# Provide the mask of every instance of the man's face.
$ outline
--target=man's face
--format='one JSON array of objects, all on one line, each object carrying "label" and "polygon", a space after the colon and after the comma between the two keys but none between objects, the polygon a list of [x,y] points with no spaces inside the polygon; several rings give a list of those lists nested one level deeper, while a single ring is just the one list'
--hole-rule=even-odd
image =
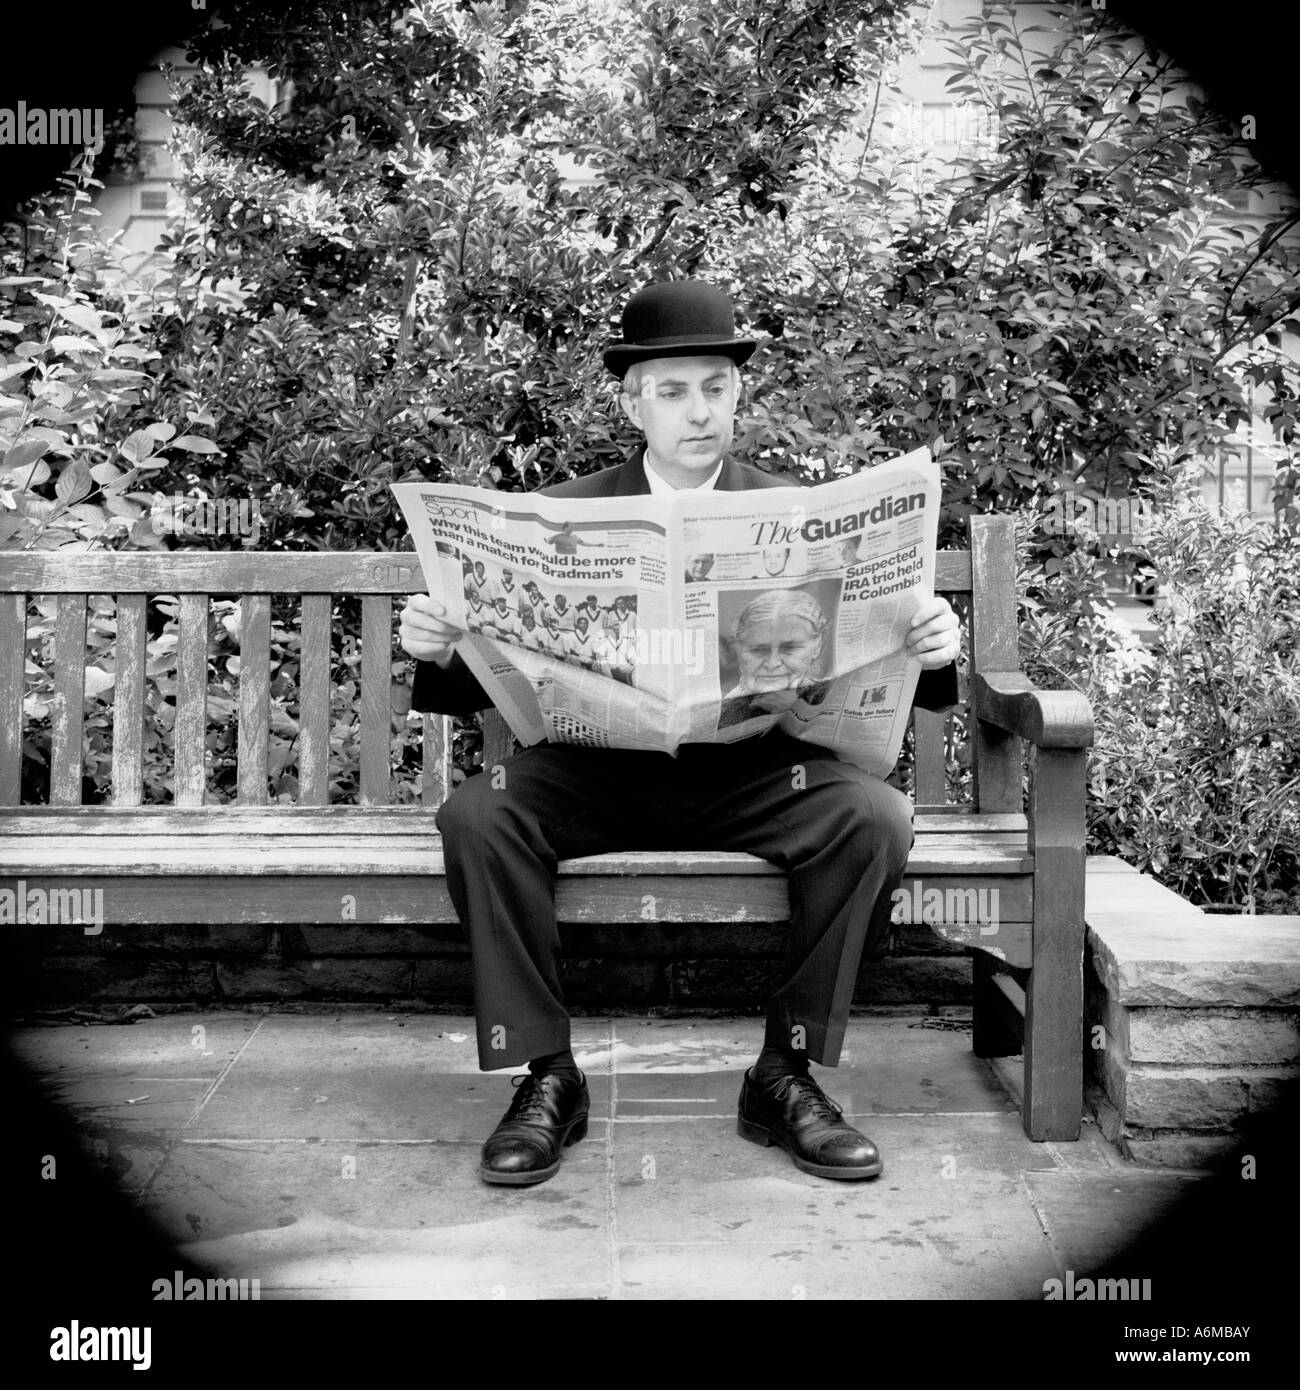
[{"label": "man's face", "polygon": [[474,566],[474,572],[476,576],[480,581],[484,578],[486,573],[485,566],[482,562],[476,562]]},{"label": "man's face", "polygon": [[567,598],[562,594],[557,594],[554,600],[554,604],[556,608],[560,613],[564,613],[567,608]]},{"label": "man's face", "polygon": [[502,575],[502,585],[508,590],[513,588],[514,582],[512,572],[508,570],[503,570]]},{"label": "man's face", "polygon": [[585,636],[588,628],[588,620],[583,616],[579,616],[575,621],[575,629],[581,636]]},{"label": "man's face", "polygon": [[805,618],[786,617],[752,622],[746,626],[737,643],[740,684],[743,690],[752,693],[790,689],[808,674],[821,652],[822,640]]},{"label": "man's face", "polygon": [[713,555],[693,555],[688,562],[688,570],[692,580],[698,582],[704,580],[708,574],[713,564]]},{"label": "man's face", "polygon": [[[641,365],[641,389],[635,397],[620,396],[627,417],[643,431],[651,459],[674,485],[694,486],[709,476],[728,450],[733,440],[736,393],[731,360],[721,356],[654,358]],[[674,473],[684,481],[677,485]]]},{"label": "man's face", "polygon": [[766,573],[773,576],[782,574],[787,566],[789,557],[789,548],[768,547],[763,550],[763,565]]}]

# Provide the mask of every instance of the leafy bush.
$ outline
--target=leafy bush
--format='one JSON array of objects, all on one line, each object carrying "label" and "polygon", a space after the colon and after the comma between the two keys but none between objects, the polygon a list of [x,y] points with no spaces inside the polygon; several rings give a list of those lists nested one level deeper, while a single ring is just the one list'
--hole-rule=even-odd
[{"label": "leafy bush", "polygon": [[[115,294],[105,281],[110,257],[92,235],[83,213],[93,181],[84,163],[63,181],[65,196],[48,199],[32,213],[23,242],[4,246],[0,288],[28,301],[0,318],[0,333],[12,341],[0,357],[0,422],[5,450],[0,470],[4,507],[0,512],[0,547],[85,550],[96,544],[147,539],[148,527],[138,525],[153,494],[145,489],[150,477],[169,466],[180,452],[220,452],[209,439],[181,432],[174,423],[156,419],[135,427],[150,380],[148,368],[163,356],[154,342],[152,311],[145,293],[127,286]],[[179,416],[186,424],[203,420],[194,408]]]},{"label": "leafy bush", "polygon": [[1300,547],[1295,534],[1244,515],[1220,512],[1187,486],[1174,485],[1156,499],[1133,548],[1149,566],[1163,594],[1149,648],[1116,624],[1100,580],[1098,536],[1084,536],[1054,576],[1022,571],[1028,593],[1021,635],[1024,667],[1048,688],[1074,687],[1088,695],[1096,720],[1096,742],[1089,761],[1089,852],[1120,855],[1196,903],[1266,911],[1300,911]]}]

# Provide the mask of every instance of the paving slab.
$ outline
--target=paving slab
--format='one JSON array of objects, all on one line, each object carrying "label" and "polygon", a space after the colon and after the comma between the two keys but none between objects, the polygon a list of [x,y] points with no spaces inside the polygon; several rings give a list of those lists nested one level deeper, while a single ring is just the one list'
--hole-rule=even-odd
[{"label": "paving slab", "polygon": [[673,1245],[627,1246],[620,1251],[620,1299],[690,1300],[762,1300],[853,1299],[933,1300],[1042,1299],[1043,1281],[1055,1276],[1051,1265],[1040,1256],[1027,1261],[999,1260],[997,1273],[979,1277],[926,1249],[924,1244],[846,1243],[835,1240],[716,1246]]},{"label": "paving slab", "polygon": [[234,1145],[188,1142],[174,1151],[148,1197],[163,1229],[196,1264],[230,1277],[257,1278],[263,1291],[327,1298],[340,1291],[404,1289],[409,1297],[473,1298],[502,1296],[496,1286],[555,1280],[559,1285],[609,1288],[605,1146],[597,1123],[586,1141],[569,1150],[559,1176],[547,1184],[521,1189],[488,1188],[477,1176],[479,1143],[272,1144]]},{"label": "paving slab", "polygon": [[69,1068],[84,1076],[92,1066],[105,1073],[176,1075],[184,1074],[215,1078],[263,1022],[258,1016],[226,1013],[187,1013],[142,1019],[134,1024],[78,1024],[17,1029],[11,1036],[13,1053],[32,1067],[51,1074]]},{"label": "paving slab", "polygon": [[[1165,1173],[1112,1171],[1104,1174],[1055,1170],[1026,1173],[1026,1182],[1043,1217],[1049,1241],[1061,1266],[1083,1277],[1120,1259],[1136,1237],[1175,1208],[1182,1199],[1203,1189],[1208,1179],[1171,1176]],[[1140,1278],[1144,1271],[1133,1271]]]},{"label": "paving slab", "polygon": [[22,1029],[13,1035],[12,1052],[21,1064],[44,1079],[49,1096],[85,1120],[129,1132],[172,1134],[182,1127],[257,1030],[259,1020],[238,1016],[188,1016],[145,1020],[133,1025],[92,1025]]},{"label": "paving slab", "polygon": [[181,1253],[223,1273],[224,1277],[259,1278],[261,1297],[304,1298],[413,1298],[454,1300],[531,1299],[609,1295],[608,1258],[603,1229],[550,1230],[543,1245],[534,1218],[523,1209],[484,1222],[426,1230],[367,1226],[318,1211],[309,1212],[292,1225],[181,1247]]},{"label": "paving slab", "polygon": [[885,1160],[881,1177],[863,1182],[828,1182],[798,1171],[783,1151],[750,1144],[736,1134],[735,1119],[615,1126],[614,1147],[618,1240],[644,1249],[652,1245],[698,1247],[704,1257],[754,1244],[756,1261],[782,1249],[820,1251],[859,1246],[853,1297],[1018,1297],[1036,1277],[1038,1291],[1054,1271],[1050,1248],[1022,1181],[1025,1165],[1052,1163],[1022,1136],[1017,1117],[977,1116],[877,1117],[869,1129]]},{"label": "paving slab", "polygon": [[[463,1017],[342,1014],[317,1018],[310,1015],[267,1018],[188,1132],[190,1138],[347,1140],[404,1139],[483,1142],[511,1101],[510,1077],[527,1069],[479,1072],[472,1019]],[[574,1045],[586,1055],[606,1043],[610,1026],[603,1021],[577,1020],[574,1026]],[[593,1105],[603,1112],[608,1100],[608,1078],[594,1061],[586,1066]]]},{"label": "paving slab", "polygon": [[128,1193],[137,1193],[147,1186],[164,1161],[170,1143],[191,1122],[260,1024],[257,1018],[225,1014],[160,1017],[129,1025],[90,1025],[30,1028],[17,1031],[9,1040],[15,1061],[42,1079],[46,1096],[76,1119],[85,1152]]},{"label": "paving slab", "polygon": [[189,1260],[221,1277],[258,1279],[265,1299],[1041,1299],[1045,1280],[1110,1259],[1172,1204],[1195,1177],[1143,1171],[1126,1161],[1089,1121],[1078,1144],[1031,1144],[1019,1117],[1020,1059],[977,1060],[959,1023],[893,1016],[853,1019],[840,1067],[813,1072],[884,1154],[885,1174],[865,1183],[830,1183],[799,1172],[781,1150],[748,1144],[735,1131],[735,1106],[742,1074],[761,1046],[761,1019],[575,1019],[574,1051],[592,1086],[591,1128],[550,1182],[523,1190],[488,1187],[477,1177],[478,1150],[510,1099],[510,1072],[479,1073],[471,1017],[326,1009],[282,1014],[263,1012],[172,1015],[132,1026],[22,1030],[17,1051],[72,1116],[102,1161]]},{"label": "paving slab", "polygon": [[[972,1055],[969,1031],[924,1029],[914,1019],[874,1018],[869,1035],[853,1025],[836,1068],[813,1066],[814,1077],[851,1118],[900,1113],[1015,1113],[1019,1107],[989,1062]],[[744,1071],[752,1064],[762,1044],[762,1021],[745,1019],[727,1029],[710,1028],[703,1034],[692,1032],[675,1046],[672,1035],[629,1033],[624,1024],[616,1025],[618,1038],[614,1059],[617,1074],[616,1118],[665,1115],[675,1110],[692,1115],[734,1115]]]}]

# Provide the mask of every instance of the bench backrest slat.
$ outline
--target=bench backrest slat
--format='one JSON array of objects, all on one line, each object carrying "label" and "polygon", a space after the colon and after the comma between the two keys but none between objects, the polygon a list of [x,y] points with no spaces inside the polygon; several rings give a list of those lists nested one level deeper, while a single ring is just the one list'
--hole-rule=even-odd
[{"label": "bench backrest slat", "polygon": [[140,594],[119,594],[116,600],[116,643],[113,718],[112,803],[118,806],[140,806],[143,801],[143,758],[147,649],[147,626],[146,597]]},{"label": "bench backrest slat", "polygon": [[0,552],[0,589],[31,594],[93,593],[194,594],[405,594],[421,591],[422,573],[417,557],[410,552],[84,552],[69,556],[59,552]]},{"label": "bench backrest slat", "polygon": [[945,739],[948,715],[918,708],[913,713],[914,745],[914,763],[913,784],[914,800],[917,805],[942,805],[947,802]]},{"label": "bench backrest slat", "polygon": [[299,686],[300,692],[298,751],[299,804],[313,806],[329,804],[329,762],[331,719],[330,681],[331,657],[331,614],[333,601],[330,595],[306,594],[301,601]]},{"label": "bench backrest slat", "polygon": [[511,755],[514,742],[512,733],[505,719],[495,710],[488,710],[484,717],[482,756],[483,768],[490,774]]},{"label": "bench backrest slat", "polygon": [[972,585],[971,554],[967,551],[939,551],[936,555],[935,586],[936,593],[943,594],[956,593],[965,594],[970,592]]},{"label": "bench backrest slat", "polygon": [[205,800],[206,702],[209,598],[207,594],[182,593],[179,598],[176,710],[174,729],[174,804],[181,806],[203,805]]},{"label": "bench backrest slat", "polygon": [[[1013,672],[1019,670],[1015,586],[1015,539],[1013,518],[1001,516],[971,518],[970,533],[972,576],[972,644],[973,668],[985,672]],[[972,733],[976,802],[981,813],[1018,812],[1023,808],[1023,752],[1018,738],[976,721]]]},{"label": "bench backrest slat", "polygon": [[[415,556],[407,552],[103,552],[60,553],[62,552],[0,552],[0,590],[7,593],[50,594],[134,593],[143,594],[314,594],[401,595],[422,591],[422,571]],[[971,591],[971,555],[965,551],[942,551],[937,554],[935,590],[942,593]]]},{"label": "bench backrest slat", "polygon": [[238,690],[237,798],[240,805],[266,805],[268,800],[267,784],[270,704],[270,653],[271,607],[269,594],[252,594],[241,597],[240,662]]},{"label": "bench backrest slat", "polygon": [[83,751],[82,747],[86,662],[86,596],[81,594],[60,594],[57,601],[55,628],[55,657],[54,696],[51,712],[51,764],[50,805],[75,806],[81,803]]},{"label": "bench backrest slat", "polygon": [[25,680],[25,645],[27,598],[24,593],[10,594],[0,594],[0,806],[18,805],[20,801],[23,730],[23,695]]},{"label": "bench backrest slat", "polygon": [[362,805],[388,804],[390,792],[391,729],[391,665],[392,607],[390,598],[368,595],[362,598],[362,639],[361,684],[358,712],[360,736],[359,800]]},{"label": "bench backrest slat", "polygon": [[425,714],[423,720],[423,753],[421,794],[422,804],[428,808],[438,808],[452,791],[452,750],[450,734],[450,720],[440,716]]}]

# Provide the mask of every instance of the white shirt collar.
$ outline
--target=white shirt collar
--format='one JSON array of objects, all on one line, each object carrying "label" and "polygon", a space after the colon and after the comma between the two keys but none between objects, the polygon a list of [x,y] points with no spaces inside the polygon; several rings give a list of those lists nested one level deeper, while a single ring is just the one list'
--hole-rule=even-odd
[{"label": "white shirt collar", "polygon": [[669,496],[680,490],[700,491],[713,490],[726,459],[720,461],[712,474],[703,482],[694,488],[686,489],[677,489],[660,476],[652,467],[647,453],[643,457],[643,470],[652,495],[661,496]]}]

